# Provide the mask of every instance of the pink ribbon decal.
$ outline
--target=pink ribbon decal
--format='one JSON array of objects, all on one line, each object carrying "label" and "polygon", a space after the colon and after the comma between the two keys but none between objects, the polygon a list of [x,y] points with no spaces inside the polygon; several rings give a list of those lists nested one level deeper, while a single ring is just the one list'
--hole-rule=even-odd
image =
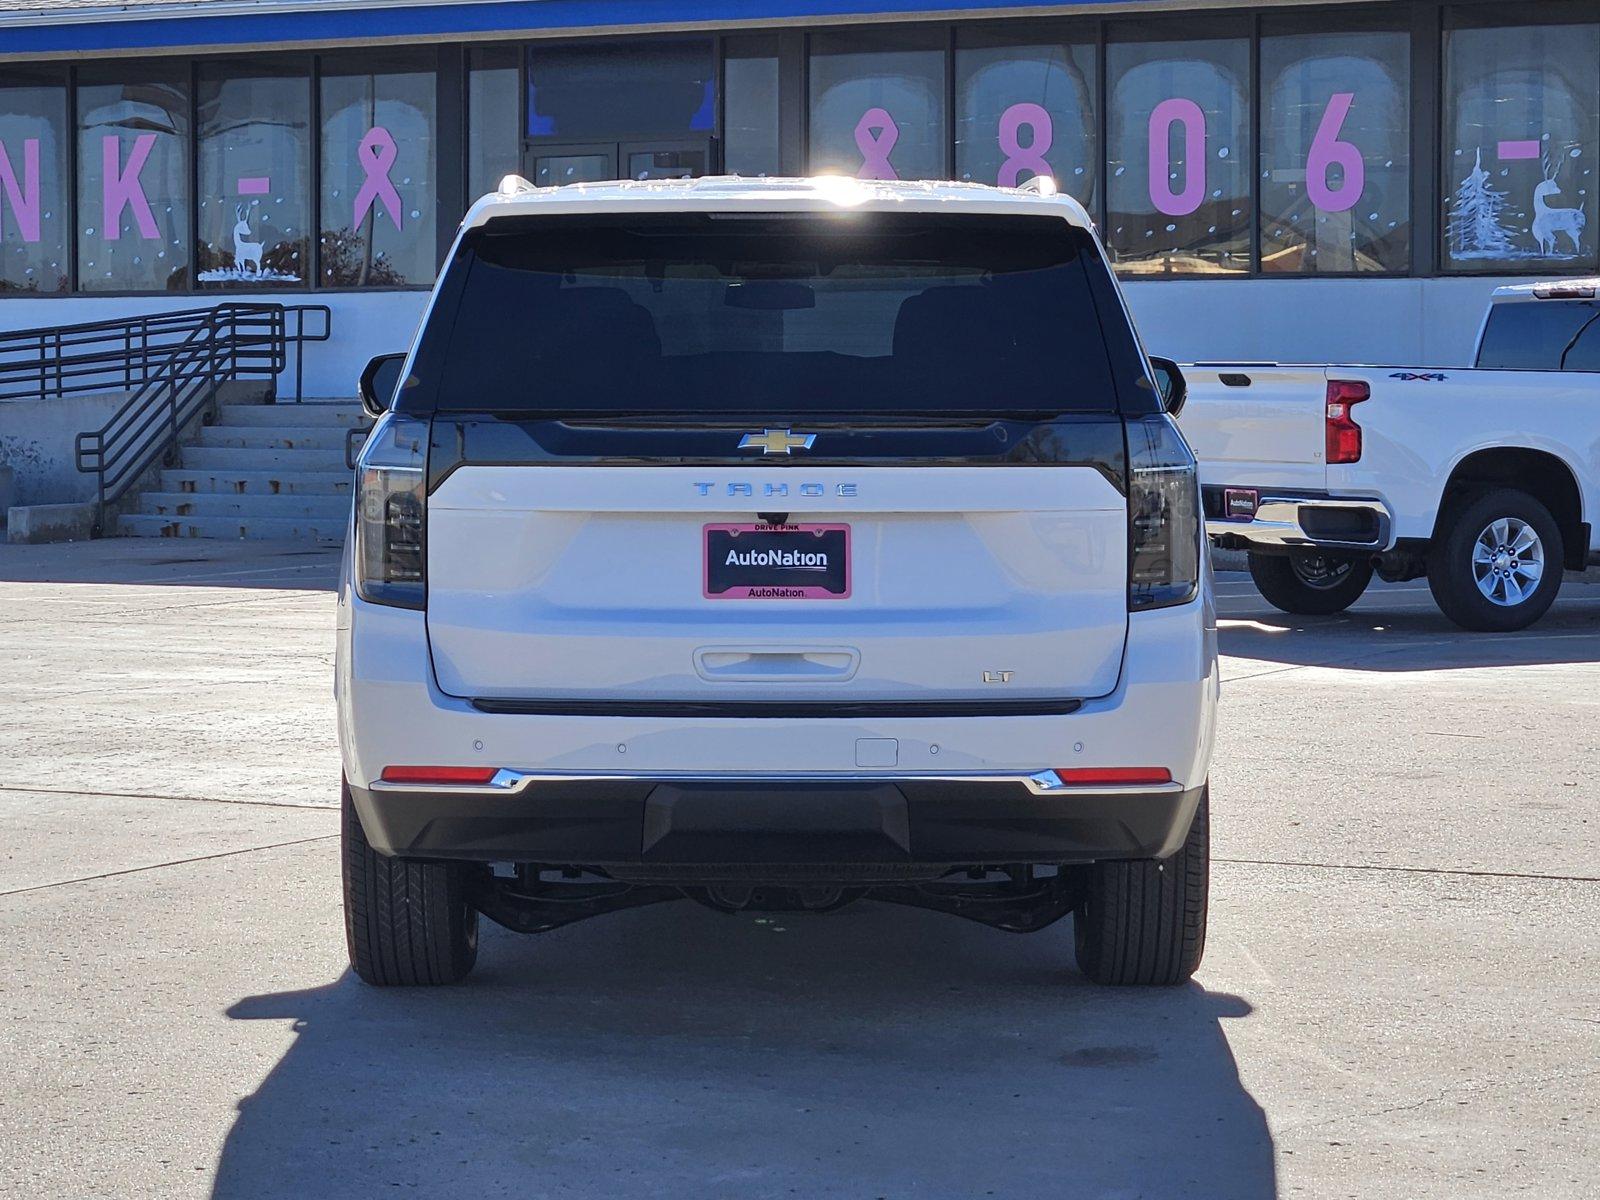
[{"label": "pink ribbon decal", "polygon": [[24,242],[37,243],[41,240],[40,167],[40,139],[30,138],[23,141],[23,175],[20,183],[15,173],[8,153],[4,145],[0,143],[0,185],[11,207]]},{"label": "pink ribbon decal", "polygon": [[894,180],[899,178],[890,161],[890,156],[899,137],[899,129],[891,115],[884,109],[875,107],[866,111],[855,126],[854,135],[856,144],[863,157],[863,163],[857,173],[857,178]]},{"label": "pink ribbon decal", "polygon": [[[1040,105],[1033,103],[1018,103],[1010,106],[1002,113],[998,128],[998,146],[1006,156],[997,179],[998,186],[1016,187],[1022,170],[1027,170],[1038,176],[1049,176],[1052,168],[1044,157],[1053,144],[1053,124],[1049,112]],[[1025,147],[1020,144],[1019,135],[1023,126],[1030,129],[1031,143]]]},{"label": "pink ribbon decal", "polygon": [[120,219],[124,208],[131,205],[140,236],[147,240],[160,238],[160,233],[139,177],[157,141],[157,133],[145,133],[137,136],[125,168],[120,165],[121,145],[118,135],[105,135],[102,140],[103,239],[120,240]]},{"label": "pink ribbon decal", "polygon": [[357,160],[365,176],[353,203],[353,226],[358,227],[375,202],[381,202],[398,232],[403,229],[402,201],[390,177],[390,173],[398,156],[398,150],[393,137],[385,127],[375,126],[364,135],[357,149]]}]

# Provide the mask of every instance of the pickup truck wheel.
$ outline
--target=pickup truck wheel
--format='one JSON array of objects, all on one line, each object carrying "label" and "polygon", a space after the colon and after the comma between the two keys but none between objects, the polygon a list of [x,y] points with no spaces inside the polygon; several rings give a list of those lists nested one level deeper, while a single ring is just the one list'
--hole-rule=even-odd
[{"label": "pickup truck wheel", "polygon": [[1168,859],[1157,861],[1119,861],[1094,864],[1085,870],[1082,898],[1073,918],[1076,956],[1080,970],[1096,983],[1112,985],[1174,985],[1186,982],[1200,965],[1205,943],[1209,887],[1209,786],[1205,787],[1184,847]]},{"label": "pickup truck wheel", "polygon": [[342,866],[344,910],[349,961],[358,976],[367,983],[380,986],[436,985],[457,982],[469,974],[476,960],[478,937],[478,914],[468,901],[466,870],[461,864],[412,861],[381,855],[367,843],[346,782],[342,790]]},{"label": "pickup truck wheel", "polygon": [[1456,624],[1473,631],[1502,632],[1518,630],[1533,624],[1550,608],[1560,587],[1565,554],[1560,528],[1546,507],[1531,495],[1512,489],[1494,489],[1466,497],[1448,513],[1443,534],[1430,547],[1428,566],[1429,587],[1441,611]]},{"label": "pickup truck wheel", "polygon": [[1281,611],[1301,615],[1332,615],[1343,611],[1361,597],[1372,579],[1374,568],[1369,560],[1309,553],[1271,555],[1250,553],[1248,564],[1253,581],[1264,598]]}]

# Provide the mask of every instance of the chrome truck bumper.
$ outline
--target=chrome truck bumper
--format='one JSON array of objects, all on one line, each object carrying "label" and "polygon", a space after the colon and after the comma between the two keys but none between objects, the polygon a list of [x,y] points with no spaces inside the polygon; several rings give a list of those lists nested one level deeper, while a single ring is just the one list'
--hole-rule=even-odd
[{"label": "chrome truck bumper", "polygon": [[1394,542],[1393,512],[1378,498],[1351,498],[1312,494],[1281,495],[1258,489],[1210,486],[1204,489],[1207,534],[1215,544],[1226,549],[1292,549],[1296,548],[1380,552],[1390,549]]}]

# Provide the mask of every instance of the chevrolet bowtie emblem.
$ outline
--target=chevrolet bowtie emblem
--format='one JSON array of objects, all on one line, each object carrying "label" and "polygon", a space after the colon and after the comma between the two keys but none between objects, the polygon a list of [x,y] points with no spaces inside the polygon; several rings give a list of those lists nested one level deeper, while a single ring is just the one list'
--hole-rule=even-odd
[{"label": "chevrolet bowtie emblem", "polygon": [[810,450],[815,440],[815,434],[797,434],[788,429],[780,430],[768,429],[761,433],[745,433],[741,439],[738,448],[742,450],[759,449],[765,454],[779,454],[788,455],[797,449]]}]

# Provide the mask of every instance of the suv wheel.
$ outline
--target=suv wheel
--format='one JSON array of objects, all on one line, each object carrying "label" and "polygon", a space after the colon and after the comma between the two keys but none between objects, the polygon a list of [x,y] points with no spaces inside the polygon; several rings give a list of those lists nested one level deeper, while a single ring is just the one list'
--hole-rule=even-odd
[{"label": "suv wheel", "polygon": [[413,861],[381,855],[367,843],[346,782],[342,789],[342,866],[344,910],[349,962],[359,977],[369,984],[384,986],[436,985],[458,982],[471,971],[477,955],[478,913],[469,903],[466,869],[462,864]]},{"label": "suv wheel", "polygon": [[1175,985],[1187,981],[1199,966],[1204,950],[1209,894],[1209,786],[1203,792],[1185,845],[1167,860],[1095,863],[1085,871],[1083,895],[1074,916],[1076,957],[1080,970],[1096,983],[1115,985]]},{"label": "suv wheel", "polygon": [[1374,568],[1369,560],[1310,553],[1271,555],[1251,553],[1248,557],[1249,570],[1256,587],[1268,602],[1282,611],[1299,615],[1331,615],[1344,611],[1362,595],[1372,579]]},{"label": "suv wheel", "polygon": [[1450,511],[1443,534],[1435,540],[1429,552],[1428,581],[1436,603],[1448,618],[1468,630],[1495,632],[1519,631],[1539,619],[1551,606],[1561,585],[1565,548],[1558,525],[1543,504],[1530,495],[1511,489],[1497,489],[1467,497]]}]

